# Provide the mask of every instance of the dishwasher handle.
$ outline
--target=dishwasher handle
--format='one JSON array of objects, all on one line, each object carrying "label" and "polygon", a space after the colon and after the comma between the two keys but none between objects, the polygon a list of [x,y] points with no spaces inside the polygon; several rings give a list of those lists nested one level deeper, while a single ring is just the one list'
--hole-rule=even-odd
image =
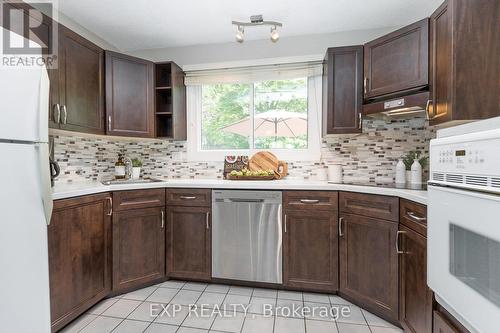
[{"label": "dishwasher handle", "polygon": [[244,203],[260,203],[264,202],[264,199],[251,199],[233,198],[229,198],[230,203],[231,202]]}]

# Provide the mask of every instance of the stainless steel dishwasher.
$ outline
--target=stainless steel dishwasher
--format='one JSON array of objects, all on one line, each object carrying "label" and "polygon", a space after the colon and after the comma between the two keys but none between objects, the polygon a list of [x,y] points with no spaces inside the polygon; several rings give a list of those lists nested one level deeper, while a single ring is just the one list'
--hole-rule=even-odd
[{"label": "stainless steel dishwasher", "polygon": [[282,203],[282,193],[278,191],[216,190],[212,191],[212,276],[218,278],[275,283],[282,284],[282,223],[281,219]]}]

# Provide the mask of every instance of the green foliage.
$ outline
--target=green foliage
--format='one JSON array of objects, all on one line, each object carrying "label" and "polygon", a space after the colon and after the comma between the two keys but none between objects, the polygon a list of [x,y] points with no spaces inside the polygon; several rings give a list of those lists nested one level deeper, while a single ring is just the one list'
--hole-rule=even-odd
[{"label": "green foliage", "polygon": [[132,160],[131,158],[132,166],[133,167],[142,167],[143,163],[142,162],[139,158],[133,158]]},{"label": "green foliage", "polygon": [[418,151],[411,151],[404,156],[403,157],[403,162],[405,165],[407,171],[411,170],[411,166],[416,158],[418,160],[422,167],[422,169],[425,169],[427,165],[428,161],[428,157],[425,156],[421,156],[423,152],[416,150]]},{"label": "green foliage", "polygon": [[[207,150],[222,149],[252,149],[250,139],[251,126],[249,126],[249,135],[245,136],[221,130],[225,127],[250,117],[252,101],[252,83],[247,84],[225,84],[203,85],[202,90],[203,107],[202,118],[202,148]],[[300,79],[265,81],[253,84],[253,106],[256,114],[273,110],[281,110],[290,112],[307,113],[307,78]],[[256,137],[254,146],[258,149],[277,148],[307,148],[307,134],[296,138],[280,137]]]}]

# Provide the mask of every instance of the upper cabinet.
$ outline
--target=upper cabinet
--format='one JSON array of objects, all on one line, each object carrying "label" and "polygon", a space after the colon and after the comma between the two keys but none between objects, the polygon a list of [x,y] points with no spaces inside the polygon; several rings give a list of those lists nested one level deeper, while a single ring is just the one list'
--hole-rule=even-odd
[{"label": "upper cabinet", "polygon": [[116,135],[142,137],[151,137],[155,136],[154,123],[154,65],[152,62],[132,57],[114,52],[106,51],[105,57],[106,71],[105,79],[106,93],[106,110],[107,134]]},{"label": "upper cabinet", "polygon": [[101,48],[67,28],[59,24],[59,44],[58,75],[53,76],[52,86],[57,86],[58,92],[52,91],[51,95],[53,118],[52,126],[67,130],[98,134],[104,134],[104,88],[103,84],[104,66],[104,52]]},{"label": "upper cabinet", "polygon": [[167,138],[177,140],[187,140],[187,135],[186,97],[186,89],[184,83],[184,73],[179,66],[172,62],[164,62],[155,65],[156,117],[156,136],[160,138]]},{"label": "upper cabinet", "polygon": [[364,45],[364,99],[370,100],[387,95],[395,95],[410,91],[416,91],[426,87],[428,84],[428,31],[429,19],[424,19],[415,23],[395,31],[372,41]]},{"label": "upper cabinet", "polygon": [[363,46],[349,46],[343,47],[329,48],[324,59],[323,82],[323,135],[349,133],[357,133],[361,132],[361,124],[363,76]]},{"label": "upper cabinet", "polygon": [[459,121],[483,119],[500,115],[500,58],[500,42],[498,38],[500,34],[500,2],[496,0],[470,1],[463,0],[447,0],[430,17],[430,89],[432,100],[429,117],[433,125],[451,121]]}]

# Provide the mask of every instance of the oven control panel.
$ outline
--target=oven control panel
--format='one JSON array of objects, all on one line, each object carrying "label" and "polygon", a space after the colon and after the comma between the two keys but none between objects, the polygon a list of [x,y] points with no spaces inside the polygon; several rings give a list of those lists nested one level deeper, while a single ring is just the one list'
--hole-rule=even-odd
[{"label": "oven control panel", "polygon": [[465,187],[484,187],[500,189],[500,129],[454,136],[431,140],[430,149],[430,181],[446,185],[451,185]]}]

